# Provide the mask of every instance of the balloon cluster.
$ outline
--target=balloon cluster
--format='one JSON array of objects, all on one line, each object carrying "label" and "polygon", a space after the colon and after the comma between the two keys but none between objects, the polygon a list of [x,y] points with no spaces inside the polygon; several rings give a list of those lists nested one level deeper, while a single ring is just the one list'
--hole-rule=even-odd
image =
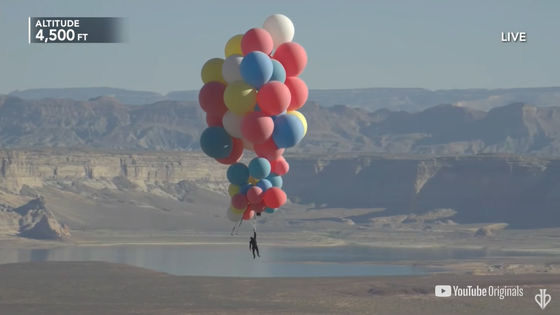
[{"label": "balloon cluster", "polygon": [[[204,153],[221,163],[230,165],[227,171],[227,177],[230,183],[231,206],[228,210],[228,218],[234,221],[251,219],[255,215],[263,212],[272,213],[286,202],[287,197],[282,188],[282,176],[288,172],[289,165],[283,155],[285,149],[292,147],[301,141],[307,131],[307,123],[305,117],[297,110],[303,106],[308,96],[308,89],[304,81],[298,77],[303,71],[307,63],[307,56],[303,47],[292,41],[294,34],[294,26],[289,18],[280,14],[275,14],[266,19],[262,28],[252,28],[245,33],[233,36],[225,45],[225,59],[215,58],[208,60],[202,68],[201,76],[204,84],[199,93],[199,102],[206,115],[208,127],[201,135],[200,144]],[[247,165],[240,162],[244,149],[254,151],[257,156]]]}]

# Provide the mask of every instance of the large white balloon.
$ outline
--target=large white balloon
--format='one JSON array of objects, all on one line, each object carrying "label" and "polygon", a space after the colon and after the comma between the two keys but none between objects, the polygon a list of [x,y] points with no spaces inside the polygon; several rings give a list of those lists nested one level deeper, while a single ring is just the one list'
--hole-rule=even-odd
[{"label": "large white balloon", "polygon": [[273,40],[274,48],[275,49],[283,43],[292,41],[294,36],[295,31],[294,26],[291,20],[287,16],[280,14],[275,14],[268,17],[263,24],[263,28],[269,32]]},{"label": "large white balloon", "polygon": [[227,216],[229,220],[235,222],[239,222],[241,219],[243,215],[243,212],[239,213],[234,213],[231,208],[232,207],[228,207],[227,210]]},{"label": "large white balloon", "polygon": [[236,138],[242,138],[241,125],[243,118],[243,117],[233,113],[234,112],[228,111],[224,114],[222,121],[224,129],[228,132],[229,135]]},{"label": "large white balloon", "polygon": [[243,80],[240,71],[240,65],[243,57],[239,55],[232,55],[227,57],[224,62],[222,66],[222,75],[224,79],[227,83],[231,83],[236,81]]}]

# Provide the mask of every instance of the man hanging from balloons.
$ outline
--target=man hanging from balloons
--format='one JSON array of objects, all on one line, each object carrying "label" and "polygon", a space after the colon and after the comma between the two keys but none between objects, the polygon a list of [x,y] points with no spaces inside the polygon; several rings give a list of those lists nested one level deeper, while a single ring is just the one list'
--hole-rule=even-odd
[{"label": "man hanging from balloons", "polygon": [[[297,77],[303,72],[307,62],[307,56],[303,47],[292,41],[294,34],[294,27],[292,21],[284,15],[276,14],[266,18],[262,28],[252,28],[244,34],[235,35],[225,45],[225,60],[221,58],[212,58],[204,64],[201,74],[204,84],[199,93],[199,102],[206,115],[208,128],[203,131],[200,141],[203,152],[220,163],[230,165],[227,171],[227,178],[230,182],[229,191],[231,202],[227,215],[230,220],[240,223],[262,213],[273,213],[287,201],[286,193],[282,189],[283,177],[289,170],[289,164],[283,156],[285,149],[292,147],[299,143],[307,132],[307,123],[304,115],[298,111],[308,99],[308,89],[304,81]],[[240,162],[244,150],[253,151],[256,155],[247,166]]]}]

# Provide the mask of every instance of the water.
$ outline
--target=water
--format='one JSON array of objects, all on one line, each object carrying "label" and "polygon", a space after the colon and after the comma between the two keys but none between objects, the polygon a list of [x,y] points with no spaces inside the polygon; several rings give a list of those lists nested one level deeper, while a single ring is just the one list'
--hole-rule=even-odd
[{"label": "water", "polygon": [[6,263],[36,261],[101,261],[128,264],[177,275],[206,276],[259,277],[304,277],[395,275],[413,275],[427,273],[423,269],[405,265],[377,264],[365,263],[371,255],[363,248],[349,248],[345,247],[327,248],[317,248],[261,247],[262,258],[253,260],[249,252],[248,246],[225,246],[221,245],[195,246],[128,245],[124,246],[109,246],[99,247],[87,246],[75,247],[71,246],[48,249],[0,249],[0,263]]},{"label": "water", "polygon": [[126,264],[178,275],[204,276],[257,277],[332,277],[355,276],[406,275],[427,274],[429,270],[413,266],[391,263],[399,260],[460,259],[482,257],[486,255],[485,251],[475,250],[418,249],[404,249],[374,248],[359,246],[329,247],[261,247],[262,258],[253,260],[249,252],[248,246],[200,245],[179,246],[175,245],[124,245],[120,246],[68,246],[50,249],[0,249],[0,263],[6,263],[36,261],[101,261]]}]

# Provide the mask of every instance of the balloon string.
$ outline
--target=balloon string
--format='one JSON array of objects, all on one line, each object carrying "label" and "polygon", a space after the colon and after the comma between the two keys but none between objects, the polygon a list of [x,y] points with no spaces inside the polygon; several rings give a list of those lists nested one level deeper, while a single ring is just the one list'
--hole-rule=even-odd
[{"label": "balloon string", "polygon": [[237,225],[237,223],[233,225],[232,231],[230,235],[234,236],[234,231],[236,236],[237,234],[238,236],[239,230],[239,229],[243,221],[243,219],[242,217]]},{"label": "balloon string", "polygon": [[253,231],[256,232],[256,228],[257,222],[256,217],[253,217],[252,223]]}]

